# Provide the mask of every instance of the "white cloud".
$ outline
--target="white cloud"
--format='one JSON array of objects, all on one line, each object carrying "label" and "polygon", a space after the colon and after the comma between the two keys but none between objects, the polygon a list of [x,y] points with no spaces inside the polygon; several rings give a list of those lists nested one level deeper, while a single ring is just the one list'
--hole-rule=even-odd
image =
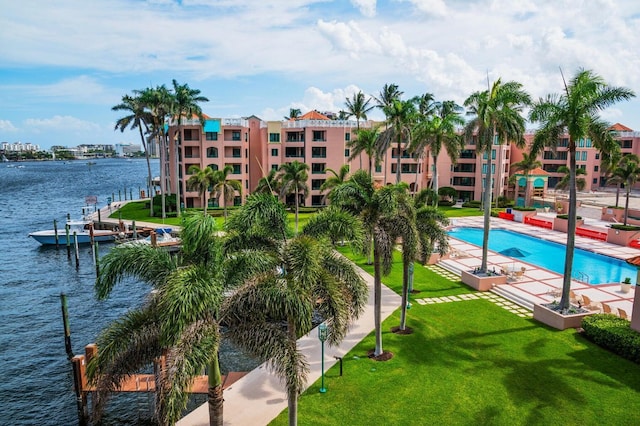
[{"label": "white cloud", "polygon": [[9,132],[14,132],[18,130],[12,123],[10,120],[4,120],[0,119],[0,131]]},{"label": "white cloud", "polygon": [[70,116],[63,116],[57,115],[50,118],[46,118],[42,119],[38,118],[29,118],[24,121],[24,126],[35,132],[52,130],[57,131],[82,132],[95,132],[100,130],[100,126],[95,123],[83,120]]},{"label": "white cloud", "polygon": [[443,0],[398,0],[398,1],[411,3],[416,9],[422,13],[438,17],[446,16],[448,12],[446,4]]},{"label": "white cloud", "polygon": [[375,16],[376,12],[376,0],[351,0],[351,2],[363,15],[367,17],[371,17]]}]

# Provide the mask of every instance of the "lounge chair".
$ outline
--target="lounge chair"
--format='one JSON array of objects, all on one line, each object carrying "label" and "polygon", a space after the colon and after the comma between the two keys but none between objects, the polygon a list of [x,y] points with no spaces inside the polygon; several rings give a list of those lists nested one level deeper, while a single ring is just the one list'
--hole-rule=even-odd
[{"label": "lounge chair", "polygon": [[628,319],[628,316],[625,310],[620,308],[618,308],[618,316],[621,318]]},{"label": "lounge chair", "polygon": [[592,311],[601,311],[601,307],[590,299],[587,295],[582,295],[582,308]]},{"label": "lounge chair", "polygon": [[611,308],[608,304],[604,303],[602,303],[602,309],[603,313],[607,313],[611,314],[612,312]]}]

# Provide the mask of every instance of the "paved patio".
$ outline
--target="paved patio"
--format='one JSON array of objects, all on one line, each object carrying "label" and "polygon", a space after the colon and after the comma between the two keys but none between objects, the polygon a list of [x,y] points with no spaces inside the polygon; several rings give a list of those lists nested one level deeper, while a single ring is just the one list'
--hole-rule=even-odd
[{"label": "paved patio", "polygon": [[[508,280],[507,284],[494,287],[493,291],[521,305],[531,309],[535,303],[546,303],[560,298],[552,293],[562,287],[562,275],[518,259],[511,258],[489,250],[488,261],[488,268],[500,271],[504,268],[519,271],[521,267],[526,268],[521,276],[512,275]],[[598,304],[607,303],[615,314],[621,308],[631,317],[635,288],[628,293],[621,292],[619,283],[592,285],[573,279],[571,289],[579,296],[585,295]],[[472,244],[450,237],[451,255],[450,259],[440,260],[439,265],[451,271],[472,270],[481,265],[482,249]],[[529,225],[497,218],[491,218],[491,227],[509,230],[562,244],[566,244],[566,234]],[[640,255],[640,250],[634,248],[615,245],[592,239],[576,236],[576,247],[624,260]],[[483,228],[483,217],[453,218],[452,226]],[[605,228],[606,224],[593,220],[587,225]]]}]

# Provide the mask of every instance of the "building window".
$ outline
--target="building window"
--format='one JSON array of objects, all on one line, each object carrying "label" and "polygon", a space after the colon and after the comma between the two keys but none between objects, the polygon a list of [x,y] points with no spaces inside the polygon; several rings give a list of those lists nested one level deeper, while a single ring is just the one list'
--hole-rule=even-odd
[{"label": "building window", "polygon": [[582,138],[580,138],[578,142],[578,147],[583,148],[585,145],[585,140]]},{"label": "building window", "polygon": [[381,173],[382,171],[382,165],[378,164],[376,165],[375,166],[375,173]]},{"label": "building window", "polygon": [[207,141],[217,141],[218,139],[218,133],[216,132],[206,132],[205,136]]},{"label": "building window", "polygon": [[348,131],[345,135],[345,141],[350,141],[350,134]]},{"label": "building window", "polygon": [[232,157],[235,158],[240,158],[241,156],[241,152],[240,148],[233,148],[232,153]]},{"label": "building window", "polygon": [[623,140],[621,144],[621,147],[627,149],[633,148],[632,147],[632,140]]},{"label": "building window", "polygon": [[217,158],[218,156],[218,149],[214,147],[209,147],[211,148],[207,148],[207,158]]},{"label": "building window", "polygon": [[581,161],[587,161],[587,153],[588,155],[587,151],[582,151],[581,157]]},{"label": "building window", "polygon": [[235,164],[231,166],[233,167],[233,174],[241,174],[241,165],[239,164]]},{"label": "building window", "polygon": [[313,133],[313,141],[325,141],[325,131],[320,131],[314,130]]},{"label": "building window", "polygon": [[326,158],[326,147],[312,147],[312,158]]},{"label": "building window", "polygon": [[560,147],[567,147],[568,145],[569,139],[567,138],[561,138],[557,146]]},{"label": "building window", "polygon": [[345,157],[349,157],[350,155],[350,149],[345,149]]},{"label": "building window", "polygon": [[278,171],[279,167],[279,165],[277,164],[272,164],[271,169],[271,170],[276,171]]},{"label": "building window", "polygon": [[272,150],[271,148],[271,156],[277,157],[278,155],[278,150],[277,148],[273,148]]},{"label": "building window", "polygon": [[304,133],[302,132],[287,132],[286,135],[286,141],[289,142],[304,142]]},{"label": "building window", "polygon": [[325,173],[325,168],[326,164],[324,163],[312,163],[312,173]]},{"label": "building window", "polygon": [[240,141],[241,139],[241,132],[239,131],[234,131],[236,130],[232,131],[232,141]]},{"label": "building window", "polygon": [[286,147],[285,150],[285,156],[287,157],[300,158],[304,157],[304,148],[300,147]]},{"label": "building window", "polygon": [[598,179],[596,178],[595,177],[592,181],[593,184],[597,184],[598,183]]},{"label": "building window", "polygon": [[600,158],[600,153],[596,152],[595,157],[596,160],[599,160]]},{"label": "building window", "polygon": [[184,140],[187,141],[195,141],[199,140],[199,131],[194,129],[184,129]]},{"label": "building window", "polygon": [[325,179],[312,179],[311,184],[311,189],[314,190],[319,190],[322,185],[325,181]]},{"label": "building window", "polygon": [[280,142],[280,133],[269,133],[269,142]]},{"label": "building window", "polygon": [[320,206],[324,205],[324,196],[320,195],[313,195],[311,201],[312,206]]},{"label": "building window", "polygon": [[595,166],[594,167],[594,172],[598,172],[599,170],[599,166],[597,165]]},{"label": "building window", "polygon": [[240,206],[242,202],[242,200],[240,196],[235,196],[234,199],[234,206]]}]

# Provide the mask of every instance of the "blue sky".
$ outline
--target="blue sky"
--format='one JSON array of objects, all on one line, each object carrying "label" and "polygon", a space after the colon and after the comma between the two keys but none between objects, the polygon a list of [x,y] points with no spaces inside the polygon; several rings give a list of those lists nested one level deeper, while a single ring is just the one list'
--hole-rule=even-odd
[{"label": "blue sky", "polygon": [[[376,96],[385,83],[397,83],[407,98],[429,92],[439,100],[452,99],[460,103],[472,92],[486,88],[487,72],[490,79],[517,80],[536,98],[563,89],[559,68],[569,77],[580,67],[594,70],[611,84],[629,87],[640,96],[640,3],[635,0],[449,0],[323,0],[215,0],[115,0],[75,1],[1,0],[0,27],[0,141],[34,143],[47,148],[54,144],[73,146],[84,143],[139,143],[137,134],[112,130],[119,113],[110,111],[130,91],[163,84],[170,86],[172,79],[198,89],[211,101],[202,105],[204,113],[218,118],[254,115],[266,120],[279,120],[292,108],[338,111],[344,107],[344,99],[359,91]],[[605,110],[601,115],[610,122],[620,122],[640,132],[640,100],[636,99]],[[382,119],[381,113],[375,111],[369,118]]]}]

